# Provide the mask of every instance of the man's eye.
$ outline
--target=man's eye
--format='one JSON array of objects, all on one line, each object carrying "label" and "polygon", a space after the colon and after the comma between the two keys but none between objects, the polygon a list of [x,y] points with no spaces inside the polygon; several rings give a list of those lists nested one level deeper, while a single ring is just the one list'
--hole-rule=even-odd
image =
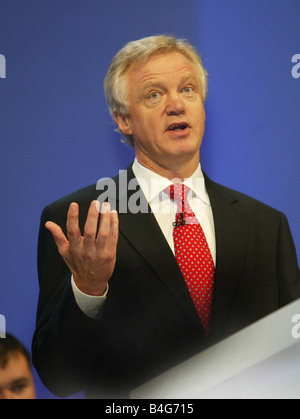
[{"label": "man's eye", "polygon": [[16,394],[19,394],[23,392],[23,391],[26,387],[26,385],[24,384],[17,384],[19,385],[14,385],[12,388],[12,392]]},{"label": "man's eye", "polygon": [[190,86],[185,86],[183,90],[185,93],[189,93],[193,91],[193,88]]},{"label": "man's eye", "polygon": [[160,94],[159,92],[155,91],[156,92],[152,92],[149,94],[149,98],[151,99],[155,99],[159,98]]}]

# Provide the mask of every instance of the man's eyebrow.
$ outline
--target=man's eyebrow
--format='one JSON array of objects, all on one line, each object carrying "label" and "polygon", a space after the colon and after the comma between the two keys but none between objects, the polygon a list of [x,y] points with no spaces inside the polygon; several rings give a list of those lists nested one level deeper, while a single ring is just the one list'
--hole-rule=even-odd
[{"label": "man's eyebrow", "polygon": [[149,90],[154,89],[164,89],[163,83],[158,81],[156,81],[152,80],[154,81],[149,81],[142,85],[140,89],[140,92],[144,94],[145,93]]},{"label": "man's eyebrow", "polygon": [[189,80],[193,81],[197,83],[199,82],[199,77],[196,76],[190,73],[191,74],[185,74],[187,75],[183,76],[182,81],[182,83],[184,83]]},{"label": "man's eyebrow", "polygon": [[22,384],[28,384],[30,380],[26,377],[21,377],[11,382],[11,385],[14,386]]},{"label": "man's eyebrow", "polygon": [[[150,79],[143,82],[142,83],[141,89],[143,90],[147,90],[148,88],[155,87],[159,87],[163,85],[164,83],[164,81],[154,76]],[[184,84],[186,81],[190,80],[195,82],[196,83],[199,81],[197,77],[191,73],[186,73],[188,74],[183,75],[181,79],[180,80],[180,84]]]},{"label": "man's eyebrow", "polygon": [[5,383],[5,385],[4,386],[0,386],[0,394],[3,390],[3,388],[8,388],[14,387],[20,385],[25,385],[29,384],[30,380],[26,377],[21,377],[17,379],[12,381],[12,382]]}]

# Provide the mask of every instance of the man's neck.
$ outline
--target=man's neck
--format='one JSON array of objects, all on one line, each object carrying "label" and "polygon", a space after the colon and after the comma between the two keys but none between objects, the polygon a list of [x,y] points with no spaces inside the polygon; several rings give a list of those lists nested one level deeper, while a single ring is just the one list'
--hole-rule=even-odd
[{"label": "man's neck", "polygon": [[185,179],[190,177],[194,173],[197,168],[199,164],[199,155],[198,158],[191,161],[185,161],[187,162],[172,165],[172,167],[168,167],[167,165],[160,165],[154,162],[150,161],[146,161],[137,157],[136,157],[139,163],[148,169],[156,173],[161,176],[166,178],[170,180],[175,179],[179,179],[182,181]]}]

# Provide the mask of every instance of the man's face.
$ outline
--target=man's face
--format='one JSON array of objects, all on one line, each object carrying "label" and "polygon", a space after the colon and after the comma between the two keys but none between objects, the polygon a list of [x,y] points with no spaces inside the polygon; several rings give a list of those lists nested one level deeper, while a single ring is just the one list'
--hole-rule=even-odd
[{"label": "man's face", "polygon": [[32,374],[27,361],[25,357],[21,354],[12,354],[9,359],[7,365],[3,368],[0,367],[0,399],[35,399],[35,388],[33,379]]},{"label": "man's face", "polygon": [[192,162],[199,163],[199,150],[204,132],[205,120],[205,113],[202,95],[202,87],[195,66],[184,56],[176,51],[165,54],[153,56],[144,64],[134,65],[128,69],[127,76],[129,96],[130,117],[117,121],[121,130],[124,134],[133,135],[136,154],[139,161],[146,166],[159,172],[158,168],[172,169],[180,165]]}]

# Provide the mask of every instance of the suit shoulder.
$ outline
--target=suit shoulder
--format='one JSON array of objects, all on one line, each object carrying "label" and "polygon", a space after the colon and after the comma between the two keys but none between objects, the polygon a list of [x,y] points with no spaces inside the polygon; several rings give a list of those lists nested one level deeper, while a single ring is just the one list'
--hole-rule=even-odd
[{"label": "suit shoulder", "polygon": [[93,200],[97,199],[99,193],[96,188],[96,183],[77,190],[62,197],[56,200],[49,204],[44,208],[43,213],[53,212],[53,211],[57,212],[63,211],[61,212],[66,212],[70,204],[74,202],[78,203],[79,207],[88,207]]},{"label": "suit shoulder", "polygon": [[79,206],[79,215],[86,215],[88,211],[91,202],[98,199],[102,189],[105,188],[106,183],[107,179],[111,179],[117,186],[118,182],[119,174],[111,178],[104,177],[100,179],[96,182],[90,185],[77,190],[62,197],[50,203],[43,209],[42,214],[42,218],[49,218],[51,219],[54,215],[54,218],[62,216],[65,218],[70,204],[75,201]]},{"label": "suit shoulder", "polygon": [[219,183],[215,182],[208,178],[206,178],[207,182],[206,183],[208,192],[213,190],[221,196],[227,201],[232,204],[238,204],[247,212],[257,211],[261,211],[278,216],[280,213],[282,216],[282,212],[267,204],[253,197],[242,192],[223,185]]}]

